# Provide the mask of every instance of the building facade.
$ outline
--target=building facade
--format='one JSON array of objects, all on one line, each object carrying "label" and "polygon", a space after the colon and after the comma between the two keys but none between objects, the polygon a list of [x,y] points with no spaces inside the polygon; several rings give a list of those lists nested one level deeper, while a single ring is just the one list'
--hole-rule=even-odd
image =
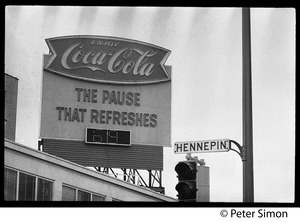
[{"label": "building facade", "polygon": [[6,201],[122,201],[165,202],[174,202],[178,200],[164,195],[144,187],[138,186],[96,171],[63,159],[25,146],[6,139],[5,144],[4,169],[5,167],[4,178],[4,197]]}]

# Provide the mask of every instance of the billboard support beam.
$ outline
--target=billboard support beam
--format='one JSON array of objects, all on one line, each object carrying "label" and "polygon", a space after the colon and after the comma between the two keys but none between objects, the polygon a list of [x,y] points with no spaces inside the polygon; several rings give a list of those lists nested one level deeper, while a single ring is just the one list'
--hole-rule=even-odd
[{"label": "billboard support beam", "polygon": [[42,151],[43,141],[43,139],[39,140],[38,141],[38,150],[41,151]]},{"label": "billboard support beam", "polygon": [[146,187],[157,192],[164,194],[164,187],[162,187],[162,171],[160,170],[147,170],[148,172],[148,185],[147,183],[143,177],[137,169],[133,169],[119,168],[124,173],[120,174],[119,174],[113,171],[113,169],[108,167],[103,167],[101,170],[101,167],[94,167],[96,171],[110,175],[112,175],[116,178],[118,178],[118,176],[123,176],[121,180],[140,186]]}]

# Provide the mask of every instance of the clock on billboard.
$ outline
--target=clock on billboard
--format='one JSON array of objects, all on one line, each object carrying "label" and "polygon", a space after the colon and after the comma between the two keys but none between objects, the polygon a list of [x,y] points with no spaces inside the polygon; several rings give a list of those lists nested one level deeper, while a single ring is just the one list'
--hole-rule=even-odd
[{"label": "clock on billboard", "polygon": [[93,144],[97,144],[116,145],[129,146],[131,145],[130,132],[131,131],[121,130],[112,130],[102,129],[90,128],[86,128],[86,133],[85,142],[88,143]]}]

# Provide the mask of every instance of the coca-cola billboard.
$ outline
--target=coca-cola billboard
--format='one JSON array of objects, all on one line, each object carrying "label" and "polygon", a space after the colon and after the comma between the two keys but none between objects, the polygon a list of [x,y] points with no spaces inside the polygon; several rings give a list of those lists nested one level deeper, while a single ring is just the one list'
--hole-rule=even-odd
[{"label": "coca-cola billboard", "polygon": [[133,40],[114,37],[94,36],[66,36],[46,39],[50,51],[51,57],[49,61],[45,66],[46,70],[65,76],[77,79],[101,83],[120,84],[146,84],[170,81],[170,77],[165,68],[164,64],[171,51],[151,44]]},{"label": "coca-cola billboard", "polygon": [[[98,139],[102,144],[104,136],[92,135],[92,140],[87,140],[91,135],[86,133],[88,129],[106,132],[118,132],[111,135],[107,133],[109,144],[112,145],[111,139],[112,137],[117,145],[123,147],[145,146],[146,150],[148,146],[161,147],[171,147],[171,80],[172,70],[170,65],[164,65],[171,51],[148,43],[115,37],[91,36],[67,36],[45,39],[50,51],[49,55],[44,55],[42,90],[40,139],[48,139],[80,141],[84,143],[84,148],[93,152],[94,144],[86,143]],[[126,144],[121,142],[121,132],[130,132],[130,138],[126,137]],[[58,147],[54,149],[65,152],[64,148]]]}]

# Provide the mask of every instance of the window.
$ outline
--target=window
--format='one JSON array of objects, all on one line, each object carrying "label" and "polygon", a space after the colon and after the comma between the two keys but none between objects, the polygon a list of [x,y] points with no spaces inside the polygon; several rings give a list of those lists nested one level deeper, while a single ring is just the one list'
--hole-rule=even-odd
[{"label": "window", "polygon": [[4,190],[5,200],[31,201],[52,201],[53,190],[53,182],[38,177],[14,170],[5,167],[4,184]]},{"label": "window", "polygon": [[17,188],[17,171],[16,171],[9,169],[5,168],[4,175],[4,199],[7,201],[12,201],[16,200]]},{"label": "window", "polygon": [[64,186],[63,184],[62,189],[62,201],[76,201],[76,189],[74,189],[70,187]]},{"label": "window", "polygon": [[86,192],[79,190],[78,191],[78,201],[90,201],[91,195],[91,193]]},{"label": "window", "polygon": [[38,182],[37,197],[37,201],[51,201],[52,199],[52,188],[53,183],[49,181],[39,178],[38,177]]},{"label": "window", "polygon": [[33,176],[22,173],[20,173],[19,178],[19,201],[34,201],[35,199],[35,177]]},{"label": "window", "polygon": [[92,201],[105,201],[105,197],[104,196],[100,196],[98,195],[92,194]]},{"label": "window", "polygon": [[70,185],[63,185],[62,188],[62,201],[105,201],[105,196],[86,191],[80,189],[75,187],[71,187]]}]

